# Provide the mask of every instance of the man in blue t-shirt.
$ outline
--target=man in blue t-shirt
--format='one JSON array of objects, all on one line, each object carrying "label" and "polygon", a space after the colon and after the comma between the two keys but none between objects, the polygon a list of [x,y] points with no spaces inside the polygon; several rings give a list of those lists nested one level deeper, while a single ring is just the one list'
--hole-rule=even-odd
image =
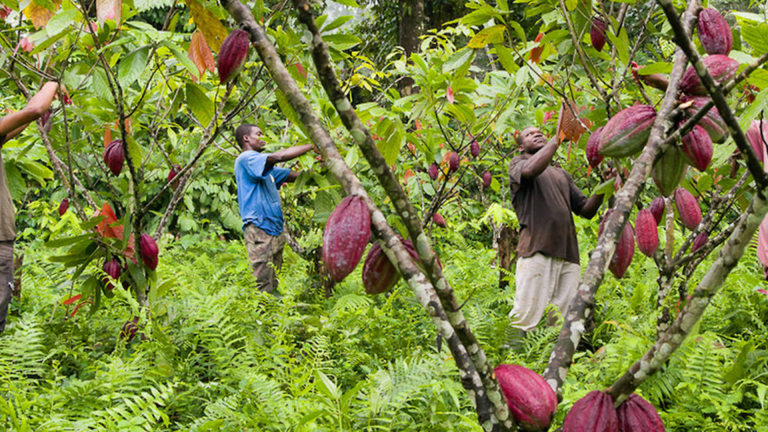
[{"label": "man in blue t-shirt", "polygon": [[285,183],[295,181],[300,173],[287,169],[274,167],[277,162],[285,162],[298,157],[313,149],[311,144],[283,149],[271,154],[261,152],[265,146],[262,131],[254,124],[245,124],[238,127],[235,134],[242,151],[235,161],[235,173],[238,190],[238,201],[240,213],[243,223],[244,236],[249,259],[260,290],[272,293],[277,286],[276,273],[281,269],[283,249],[285,244],[283,232],[284,221],[278,189]]}]

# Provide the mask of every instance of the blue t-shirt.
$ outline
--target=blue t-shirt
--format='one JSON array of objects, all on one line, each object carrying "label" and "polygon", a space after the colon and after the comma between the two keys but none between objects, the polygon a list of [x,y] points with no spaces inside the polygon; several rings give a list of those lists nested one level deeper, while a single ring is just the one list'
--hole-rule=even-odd
[{"label": "blue t-shirt", "polygon": [[241,218],[243,222],[243,228],[250,223],[271,235],[276,236],[282,233],[284,220],[278,190],[289,176],[291,169],[277,168],[272,165],[267,164],[267,154],[254,151],[245,151],[238,156],[235,162],[235,173],[238,190],[238,201]]}]

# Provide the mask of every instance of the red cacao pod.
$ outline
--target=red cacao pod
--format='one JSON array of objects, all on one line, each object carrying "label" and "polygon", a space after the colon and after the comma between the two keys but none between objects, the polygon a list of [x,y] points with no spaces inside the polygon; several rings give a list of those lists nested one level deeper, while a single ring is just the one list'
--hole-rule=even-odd
[{"label": "red cacao pod", "polygon": [[122,267],[120,263],[117,259],[113,258],[104,262],[102,269],[109,277],[104,280],[105,284],[108,289],[114,289],[114,285],[111,279],[116,280],[119,278],[122,273]]},{"label": "red cacao pod", "polygon": [[69,205],[68,199],[66,198],[61,201],[58,211],[59,215],[62,216],[67,212]]},{"label": "red cacao pod", "polygon": [[719,11],[712,8],[705,8],[699,13],[697,26],[699,39],[703,47],[708,54],[713,55],[717,54],[728,55],[732,47],[733,42],[731,30],[726,21]]},{"label": "red cacao pod", "polygon": [[480,146],[477,142],[473,140],[470,145],[470,154],[471,154],[473,158],[477,158],[479,155],[481,150]]},{"label": "red cacao pod", "polygon": [[[389,291],[398,282],[401,277],[395,266],[384,253],[378,242],[374,242],[373,246],[370,249],[363,266],[362,277],[363,283],[367,294],[372,295],[380,294]],[[421,267],[421,262],[415,248],[410,240],[403,240],[402,237],[398,236],[406,250],[417,265]],[[442,265],[438,257],[438,264],[442,269]]]},{"label": "red cacao pod", "polygon": [[217,67],[221,85],[225,84],[237,76],[244,65],[248,57],[250,46],[250,36],[248,32],[240,29],[236,29],[231,32],[224,41],[221,46],[217,60]]},{"label": "red cacao pod", "polygon": [[690,230],[694,230],[698,226],[702,219],[701,209],[697,200],[690,192],[682,188],[680,188],[675,191],[675,203],[682,225]]},{"label": "red cacao pod", "polygon": [[530,431],[546,430],[550,424],[557,409],[557,398],[551,386],[537,373],[519,365],[501,364],[493,370],[507,401],[510,412],[518,424],[523,430]]},{"label": "red cacao pod", "polygon": [[145,265],[150,269],[154,271],[157,267],[159,260],[158,256],[159,252],[158,247],[154,238],[148,234],[142,234],[139,241],[140,249],[140,254]]},{"label": "red cacao pod", "polygon": [[708,234],[705,232],[700,232],[694,240],[692,244],[692,250],[690,251],[694,252],[702,247],[709,241]]},{"label": "red cacao pod", "polygon": [[327,222],[323,236],[323,246],[322,250],[323,260],[333,280],[339,282],[352,272],[360,261],[371,236],[371,226],[370,214],[364,200],[358,196],[346,196],[331,214]]},{"label": "red cacao pod", "polygon": [[[717,84],[721,84],[728,81],[735,76],[739,65],[738,61],[732,59],[725,55],[716,54],[705,57],[702,61]],[[694,67],[690,66],[684,74],[681,80],[680,87],[681,91],[689,95],[706,95],[707,91],[696,72]]]},{"label": "red cacao pod", "polygon": [[617,410],[617,414],[620,432],[665,432],[665,428],[654,406],[638,395],[632,394],[625,402],[621,404]]},{"label": "red cacao pod", "polygon": [[654,216],[649,209],[642,209],[637,214],[635,222],[635,231],[638,249],[646,256],[651,257],[657,251],[659,244],[658,227]]},{"label": "red cacao pod", "polygon": [[486,188],[490,187],[490,186],[492,182],[492,175],[490,172],[486,171],[483,175],[483,187]]},{"label": "red cacao pod", "polygon": [[712,139],[704,128],[696,124],[693,129],[682,138],[682,151],[687,157],[690,165],[694,167],[701,172],[705,171],[711,162],[714,150]]},{"label": "red cacao pod", "polygon": [[752,123],[746,133],[746,137],[752,146],[758,158],[761,162],[765,162],[766,152],[767,154],[766,145],[768,145],[768,120],[754,120]]},{"label": "red cacao pod", "polygon": [[429,166],[428,171],[429,176],[432,180],[436,180],[438,176],[439,172],[439,168],[437,164],[433,163]]},{"label": "red cacao pod", "polygon": [[591,134],[587,142],[586,148],[585,150],[587,159],[590,167],[593,168],[597,167],[602,161],[604,157],[599,153],[600,137],[603,127],[600,127]]},{"label": "red cacao pod", "polygon": [[590,34],[591,43],[595,50],[602,51],[605,45],[606,41],[606,24],[604,20],[600,18],[593,18]]},{"label": "red cacao pod", "polygon": [[450,172],[453,172],[457,171],[460,165],[460,159],[458,153],[452,153],[449,160],[449,168]]},{"label": "red cacao pod", "polygon": [[138,329],[138,325],[139,317],[135,315],[132,320],[126,321],[121,330],[120,334],[120,338],[125,340],[129,342],[136,336]]},{"label": "red cacao pod", "polygon": [[[635,234],[631,224],[627,222],[621,234],[611,261],[609,264],[609,269],[619,280],[623,277],[633,258],[635,245]],[[605,214],[599,227],[598,236],[603,232],[604,225],[612,210],[609,209]]]},{"label": "red cacao pod", "polygon": [[[176,177],[178,173],[181,169],[179,165],[175,164],[173,164],[170,171],[169,172],[168,178],[168,182],[170,182]],[[176,190],[179,185],[179,181],[178,180],[172,183],[171,183],[170,187],[172,190]]]},{"label": "red cacao pod", "polygon": [[[697,124],[706,130],[713,142],[723,143],[728,135],[728,128],[716,107],[712,107],[702,119]],[[686,109],[686,113],[688,116],[692,116],[711,100],[709,97],[700,97],[684,97],[682,98],[684,102],[691,101],[691,105]]]},{"label": "red cacao pod", "polygon": [[103,160],[110,170],[115,176],[119,176],[123,168],[125,157],[123,147],[123,142],[121,139],[117,139],[110,142],[105,149],[103,156]]},{"label": "red cacao pod", "polygon": [[677,147],[670,147],[664,153],[655,163],[652,170],[652,176],[655,183],[661,192],[663,196],[670,196],[677,187],[687,171],[687,164],[682,150]]},{"label": "red cacao pod", "polygon": [[447,228],[447,224],[444,218],[440,215],[434,212],[433,217],[433,223],[438,226],[442,228]]},{"label": "red cacao pod", "polygon": [[599,154],[611,157],[622,157],[631,156],[642,150],[648,139],[656,114],[654,107],[647,105],[635,105],[618,112],[604,127],[600,134]]},{"label": "red cacao pod", "polygon": [[563,432],[619,432],[619,424],[617,412],[614,406],[612,398],[606,393],[599,391],[592,391],[575,403],[564,420]]},{"label": "red cacao pod", "polygon": [[649,209],[653,216],[657,224],[660,224],[664,216],[665,210],[665,202],[663,198],[657,197],[650,203]]}]

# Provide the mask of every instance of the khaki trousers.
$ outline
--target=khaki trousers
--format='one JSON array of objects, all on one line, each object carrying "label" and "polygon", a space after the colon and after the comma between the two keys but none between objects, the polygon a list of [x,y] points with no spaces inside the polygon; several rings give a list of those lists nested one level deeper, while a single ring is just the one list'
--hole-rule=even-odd
[{"label": "khaki trousers", "polygon": [[244,236],[249,260],[251,264],[253,272],[253,276],[256,278],[259,289],[268,293],[272,293],[277,286],[277,272],[281,270],[283,259],[283,251],[285,243],[285,237],[282,233],[278,236],[272,236],[252,224],[247,224],[244,230]]},{"label": "khaki trousers", "polygon": [[528,331],[536,327],[543,316],[546,308],[549,303],[555,304],[564,316],[570,303],[577,293],[580,276],[580,266],[557,258],[548,257],[537,252],[533,256],[518,259],[515,276],[516,292],[513,309],[510,313],[514,326],[523,330]]},{"label": "khaki trousers", "polygon": [[10,303],[12,298],[14,275],[14,258],[13,253],[14,245],[14,241],[0,241],[0,332],[4,331],[6,324],[6,320]]}]

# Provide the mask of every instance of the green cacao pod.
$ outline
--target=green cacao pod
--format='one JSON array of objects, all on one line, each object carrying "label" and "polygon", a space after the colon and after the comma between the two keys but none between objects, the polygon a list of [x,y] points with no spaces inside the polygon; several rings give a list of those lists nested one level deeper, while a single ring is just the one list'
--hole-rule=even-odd
[{"label": "green cacao pod", "polygon": [[342,201],[333,211],[328,220],[324,231],[322,252],[323,260],[333,280],[339,282],[352,272],[360,261],[371,236],[371,224],[370,215],[366,203],[360,196],[346,196]]},{"label": "green cacao pod", "polygon": [[612,398],[606,393],[599,391],[592,391],[575,403],[564,420],[563,432],[619,432],[618,417],[616,409],[614,407]]},{"label": "green cacao pod", "polygon": [[493,370],[506,399],[510,412],[520,427],[526,431],[537,431],[546,430],[549,426],[557,409],[557,398],[551,386],[538,373],[519,365],[501,364]]},{"label": "green cacao pod", "polygon": [[[697,124],[706,130],[713,142],[721,143],[724,142],[728,135],[728,128],[716,107],[712,107],[702,119]],[[685,110],[688,117],[692,116],[702,108],[706,104],[710,101],[710,97],[683,97],[683,102],[692,101],[691,105]]]},{"label": "green cacao pod", "polygon": [[670,147],[665,152],[655,163],[652,170],[652,176],[655,183],[661,192],[663,196],[667,197],[671,195],[677,187],[687,171],[687,165],[685,157],[681,150],[677,147]]},{"label": "green cacao pod", "polygon": [[704,128],[696,124],[693,129],[682,138],[682,150],[691,165],[701,172],[705,171],[711,162],[713,155],[714,149],[712,140]]},{"label": "green cacao pod", "polygon": [[620,432],[665,432],[665,428],[654,406],[638,395],[632,394],[625,402],[621,404],[617,410],[617,414]]},{"label": "green cacao pod", "polygon": [[712,8],[705,8],[699,13],[697,26],[699,39],[703,47],[708,54],[713,55],[717,54],[728,55],[732,47],[733,41],[730,27],[720,12]]},{"label": "green cacao pod", "polygon": [[[705,57],[702,61],[717,84],[721,84],[729,80],[735,76],[739,65],[738,61],[732,59],[725,55],[716,54]],[[680,87],[681,91],[689,95],[704,95],[708,94],[706,89],[702,83],[694,67],[690,66],[684,74],[681,80]]]},{"label": "green cacao pod", "polygon": [[694,230],[698,226],[702,219],[702,214],[701,209],[697,200],[687,189],[680,188],[675,191],[675,202],[681,224],[690,230]]},{"label": "green cacao pod", "polygon": [[635,105],[618,112],[604,127],[600,134],[599,155],[611,157],[622,157],[631,156],[641,151],[649,137],[653,123],[656,117],[656,110],[650,105]]}]

